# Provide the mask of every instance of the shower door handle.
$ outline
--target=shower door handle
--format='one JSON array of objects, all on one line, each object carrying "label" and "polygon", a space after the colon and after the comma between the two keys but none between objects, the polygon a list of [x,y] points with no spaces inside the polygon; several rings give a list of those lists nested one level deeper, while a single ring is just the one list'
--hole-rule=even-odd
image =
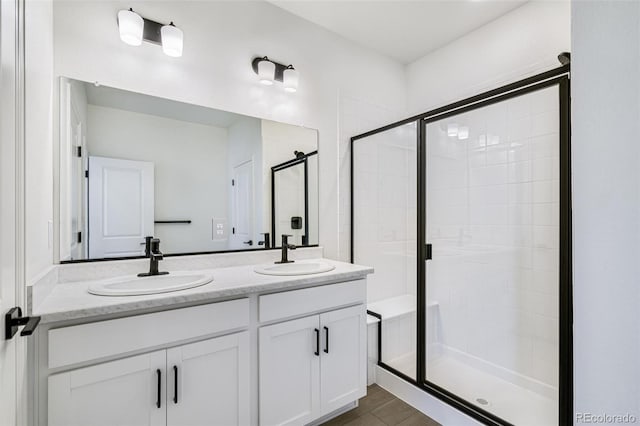
[{"label": "shower door handle", "polygon": [[432,260],[432,243],[431,245],[430,243],[425,245],[425,260]]}]

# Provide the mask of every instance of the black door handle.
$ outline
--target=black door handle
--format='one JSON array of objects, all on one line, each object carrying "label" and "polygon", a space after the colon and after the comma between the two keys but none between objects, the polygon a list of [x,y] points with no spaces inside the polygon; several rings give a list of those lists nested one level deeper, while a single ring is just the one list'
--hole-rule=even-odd
[{"label": "black door handle", "polygon": [[157,368],[156,372],[157,378],[157,399],[156,404],[157,408],[161,408],[161,370]]},{"label": "black door handle", "polygon": [[178,367],[174,365],[173,367],[174,373],[174,396],[173,400],[176,405],[178,402]]},{"label": "black door handle", "polygon": [[243,242],[243,244],[247,244],[247,245],[251,246],[253,245],[253,241],[251,240]]},{"label": "black door handle", "polygon": [[320,330],[316,328],[314,329],[316,336],[316,349],[314,353],[314,355],[318,356],[320,355],[319,351],[320,345]]},{"label": "black door handle", "polygon": [[329,352],[329,331],[328,327],[325,326],[324,328],[325,332],[325,347],[324,352],[328,354]]},{"label": "black door handle", "polygon": [[33,334],[41,319],[39,316],[22,316],[22,311],[20,307],[13,307],[5,315],[5,339],[7,340],[12,339],[17,332],[19,327],[24,325],[24,327],[20,334],[22,336],[28,336]]}]

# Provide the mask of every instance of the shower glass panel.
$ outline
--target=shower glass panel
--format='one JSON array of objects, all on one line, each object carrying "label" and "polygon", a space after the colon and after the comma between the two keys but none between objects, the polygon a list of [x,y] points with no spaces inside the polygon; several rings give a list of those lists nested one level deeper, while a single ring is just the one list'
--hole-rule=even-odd
[{"label": "shower glass panel", "polygon": [[[414,379],[416,375],[416,350],[417,226],[417,124],[413,122],[352,141],[353,177],[353,236],[352,259],[355,263],[373,266],[375,271],[368,279],[368,310],[381,317],[381,362]],[[369,341],[375,347],[377,342]]]},{"label": "shower glass panel", "polygon": [[[559,339],[559,90],[556,85],[453,115],[425,120],[424,129],[426,153],[426,242],[432,245],[432,259],[426,262],[426,343],[425,378],[429,382],[508,422],[519,425],[552,425],[558,423]],[[395,186],[388,191],[399,191]]]}]

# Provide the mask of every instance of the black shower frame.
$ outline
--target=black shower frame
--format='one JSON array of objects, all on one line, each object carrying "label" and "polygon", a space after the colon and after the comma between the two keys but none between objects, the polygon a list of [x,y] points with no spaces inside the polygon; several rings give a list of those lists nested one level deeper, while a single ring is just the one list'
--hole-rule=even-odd
[{"label": "black shower frame", "polygon": [[560,139],[559,156],[560,168],[559,185],[560,209],[559,232],[559,406],[558,425],[573,424],[573,311],[572,288],[572,227],[571,178],[570,63],[557,68],[403,120],[352,137],[350,146],[351,154],[351,262],[354,263],[354,143],[359,140],[412,122],[417,124],[417,205],[423,207],[418,209],[417,226],[417,318],[416,377],[412,378],[383,362],[381,357],[382,339],[382,317],[378,313],[367,311],[378,319],[378,365],[388,371],[441,400],[482,423],[490,425],[510,425],[510,423],[431,382],[426,379],[426,279],[425,264],[427,260],[426,223],[426,125],[431,122],[496,103],[542,89],[558,85],[559,92]]},{"label": "black shower frame", "polygon": [[304,196],[305,202],[304,215],[304,227],[305,231],[304,238],[306,240],[306,244],[302,243],[305,247],[309,246],[309,226],[308,222],[309,210],[308,183],[308,158],[319,153],[317,150],[296,158],[271,167],[271,247],[279,247],[277,244],[276,231],[276,227],[275,223],[276,219],[275,196],[275,173],[300,164],[304,164]]}]

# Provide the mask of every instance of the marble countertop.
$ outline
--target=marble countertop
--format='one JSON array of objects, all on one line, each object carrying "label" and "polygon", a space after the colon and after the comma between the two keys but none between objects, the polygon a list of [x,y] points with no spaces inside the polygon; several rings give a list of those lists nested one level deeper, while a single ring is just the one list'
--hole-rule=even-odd
[{"label": "marble countertop", "polygon": [[167,293],[136,296],[99,296],[88,293],[88,286],[96,281],[86,281],[64,282],[55,284],[45,298],[33,308],[32,315],[39,315],[43,323],[83,319],[112,314],[133,313],[139,311],[185,304],[246,296],[253,293],[267,292],[297,287],[309,287],[334,282],[360,279],[373,272],[373,268],[326,259],[320,259],[336,267],[333,271],[311,275],[285,276],[276,276],[262,275],[254,272],[255,265],[246,265],[200,270],[212,273],[214,278],[211,283],[195,288]]}]

